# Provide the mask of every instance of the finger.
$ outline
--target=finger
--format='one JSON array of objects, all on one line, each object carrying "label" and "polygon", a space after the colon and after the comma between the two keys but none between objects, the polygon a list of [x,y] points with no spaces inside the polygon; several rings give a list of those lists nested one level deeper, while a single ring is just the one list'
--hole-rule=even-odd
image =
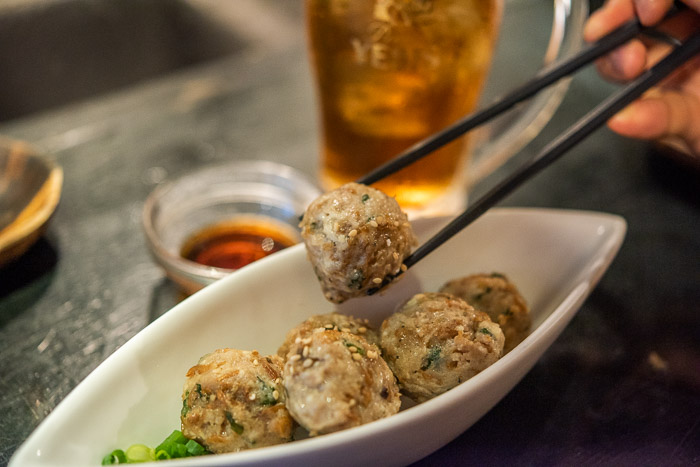
[{"label": "finger", "polygon": [[[589,42],[595,41],[617,28],[627,21],[638,16],[643,25],[653,25],[659,23],[674,4],[673,0],[608,0],[604,5],[590,16],[584,28],[584,39]],[[700,0],[684,0],[686,4],[697,13],[700,13]]]},{"label": "finger", "polygon": [[684,3],[692,9],[696,11],[698,13],[700,13],[700,0],[684,0]]},{"label": "finger", "polygon": [[646,48],[640,40],[633,40],[628,43],[618,48],[611,53],[597,61],[596,65],[600,74],[610,81],[623,82],[633,79],[640,75],[646,69],[647,52]]},{"label": "finger", "polygon": [[686,93],[700,97],[700,54],[692,59],[689,60],[656,86],[663,89],[679,89]]},{"label": "finger", "polygon": [[592,14],[587,21],[584,30],[584,39],[589,42],[594,42],[617,28],[634,17],[635,13],[634,5],[632,0],[608,0],[603,6]]},{"label": "finger", "polygon": [[626,108],[608,121],[608,126],[614,131],[624,136],[641,139],[655,140],[670,136],[677,136],[685,140],[696,154],[700,154],[700,102],[696,96],[674,91],[658,91],[650,96],[637,101]]},{"label": "finger", "polygon": [[673,17],[659,25],[656,29],[679,39],[683,40],[687,38],[696,31],[697,31],[700,26],[700,16],[697,12],[691,11],[686,11]]},{"label": "finger", "polygon": [[634,6],[640,21],[643,25],[650,26],[655,24],[662,20],[663,18],[673,5],[673,0],[634,0]]}]

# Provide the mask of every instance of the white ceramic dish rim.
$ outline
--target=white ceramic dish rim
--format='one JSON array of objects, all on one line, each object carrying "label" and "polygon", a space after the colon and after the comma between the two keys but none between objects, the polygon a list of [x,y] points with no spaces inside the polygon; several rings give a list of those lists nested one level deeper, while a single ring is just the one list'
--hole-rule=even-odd
[{"label": "white ceramic dish rim", "polygon": [[[169,465],[213,465],[245,465],[284,462],[288,465],[308,465],[309,456],[323,452],[332,452],[349,445],[363,446],[375,439],[408,424],[420,423],[423,419],[448,411],[469,395],[498,382],[502,374],[506,374],[517,383],[569,322],[612,261],[623,240],[626,229],[624,220],[614,215],[579,211],[510,208],[491,210],[502,215],[512,213],[529,213],[535,216],[557,214],[586,216],[606,222],[610,228],[605,244],[600,246],[578,274],[582,278],[576,284],[531,334],[515,349],[486,370],[444,394],[427,402],[402,411],[394,416],[352,429],[320,437],[296,441],[292,443],[237,453],[169,461]],[[43,439],[60,427],[61,420],[71,416],[72,404],[79,404],[82,396],[88,394],[93,386],[112,372],[113,364],[120,365],[119,360],[127,357],[132,349],[138,349],[142,343],[160,334],[168,334],[168,324],[176,322],[180,314],[187,313],[191,300],[197,300],[198,294],[176,306],[171,311],[148,326],[108,358],[83,381],[41,424],[13,456],[10,466],[32,465],[31,459],[38,460]],[[285,257],[302,254],[303,245],[298,245],[256,263],[242,270],[252,274],[265,263],[272,261],[284,261]],[[237,279],[233,275],[207,288],[199,294],[214,294],[227,287],[229,282]],[[429,441],[430,446],[423,449],[423,456],[452,440],[448,438]],[[468,426],[486,413],[502,396],[491,402]]]}]

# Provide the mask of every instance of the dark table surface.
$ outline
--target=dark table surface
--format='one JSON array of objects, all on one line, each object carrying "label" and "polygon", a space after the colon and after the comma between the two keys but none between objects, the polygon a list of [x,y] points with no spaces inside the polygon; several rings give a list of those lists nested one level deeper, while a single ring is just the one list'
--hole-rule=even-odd
[{"label": "dark table surface", "polygon": [[[292,8],[277,26],[283,39],[267,48],[253,46],[244,53],[188,69],[111,94],[0,124],[0,134],[26,140],[51,151],[66,172],[62,201],[45,236],[19,260],[0,270],[0,465],[4,465],[23,440],[80,381],[116,349],[179,300],[178,292],[148,256],[139,221],[144,199],[156,185],[205,165],[236,159],[267,159],[282,162],[313,174],[316,166],[317,130],[313,95],[298,10]],[[697,170],[678,163],[647,143],[627,140],[601,129],[501,204],[513,206],[531,206],[604,211],[621,215],[629,222],[626,240],[608,272],[562,335],[520,383],[475,426],[417,465],[588,464],[615,465],[700,465],[700,176]],[[600,81],[593,70],[578,74],[554,119],[522,154],[531,155],[583,113],[610,93],[613,87]]]}]

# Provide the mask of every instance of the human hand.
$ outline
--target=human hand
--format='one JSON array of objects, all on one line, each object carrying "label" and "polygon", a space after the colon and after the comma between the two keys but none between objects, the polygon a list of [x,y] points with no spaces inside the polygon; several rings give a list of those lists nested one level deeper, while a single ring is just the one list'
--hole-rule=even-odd
[{"label": "human hand", "polygon": [[[700,58],[696,57],[658,86],[648,92],[608,121],[608,126],[614,131],[625,136],[647,140],[680,139],[696,157],[700,157]],[[584,30],[584,39],[592,43],[629,20],[637,17],[644,26],[658,25],[673,5],[673,0],[607,0],[604,6],[591,15]],[[598,61],[597,66],[602,76],[613,81],[624,82],[635,78],[669,52],[671,45],[644,39],[634,39]],[[658,29],[680,39],[684,39],[700,28],[700,0],[683,0],[690,9],[660,24]]]}]

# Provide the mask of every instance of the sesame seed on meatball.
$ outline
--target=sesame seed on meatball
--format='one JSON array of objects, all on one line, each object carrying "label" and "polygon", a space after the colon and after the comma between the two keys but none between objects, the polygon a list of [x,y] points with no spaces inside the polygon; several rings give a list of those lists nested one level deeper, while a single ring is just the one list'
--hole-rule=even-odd
[{"label": "sesame seed on meatball", "polygon": [[477,311],[463,300],[448,294],[427,293],[414,295],[401,308],[382,323],[380,339],[384,357],[398,379],[402,392],[419,403],[443,393],[480,372],[492,364],[501,356],[504,342],[504,336],[499,326],[491,321],[486,313]]},{"label": "sesame seed on meatball", "polygon": [[381,358],[379,348],[357,335],[341,331],[320,329],[298,342],[293,344],[284,367],[284,376],[288,407],[295,420],[313,435],[325,434],[364,424],[397,413],[400,407],[400,394],[395,378],[385,361]]},{"label": "sesame seed on meatball", "polygon": [[361,296],[381,284],[387,276],[398,274],[401,270],[404,258],[410,254],[411,249],[416,243],[416,239],[405,214],[394,199],[376,189],[356,183],[349,183],[319,197],[309,205],[300,224],[309,259],[313,266],[326,298],[333,303],[340,303],[350,298]]},{"label": "sesame seed on meatball", "polygon": [[466,301],[476,309],[487,313],[492,320],[500,325],[505,337],[504,353],[508,352],[521,342],[529,333],[531,323],[529,307],[517,288],[505,275],[497,273],[489,274],[476,274],[449,281],[440,288],[440,292],[452,294]]},{"label": "sesame seed on meatball", "polygon": [[278,355],[262,356],[256,351],[247,351],[231,349],[220,349],[201,358],[199,362],[188,371],[183,393],[183,406],[181,414],[182,434],[197,441],[213,453],[233,452],[252,448],[279,444],[292,440],[294,422],[286,408],[284,390],[281,382],[282,360]]},{"label": "sesame seed on meatball", "polygon": [[283,343],[279,348],[277,354],[285,359],[293,344],[310,335],[314,330],[321,329],[332,329],[351,333],[364,337],[369,343],[379,345],[379,338],[377,332],[372,328],[367,320],[345,315],[335,312],[312,316],[290,330],[287,334]]}]

